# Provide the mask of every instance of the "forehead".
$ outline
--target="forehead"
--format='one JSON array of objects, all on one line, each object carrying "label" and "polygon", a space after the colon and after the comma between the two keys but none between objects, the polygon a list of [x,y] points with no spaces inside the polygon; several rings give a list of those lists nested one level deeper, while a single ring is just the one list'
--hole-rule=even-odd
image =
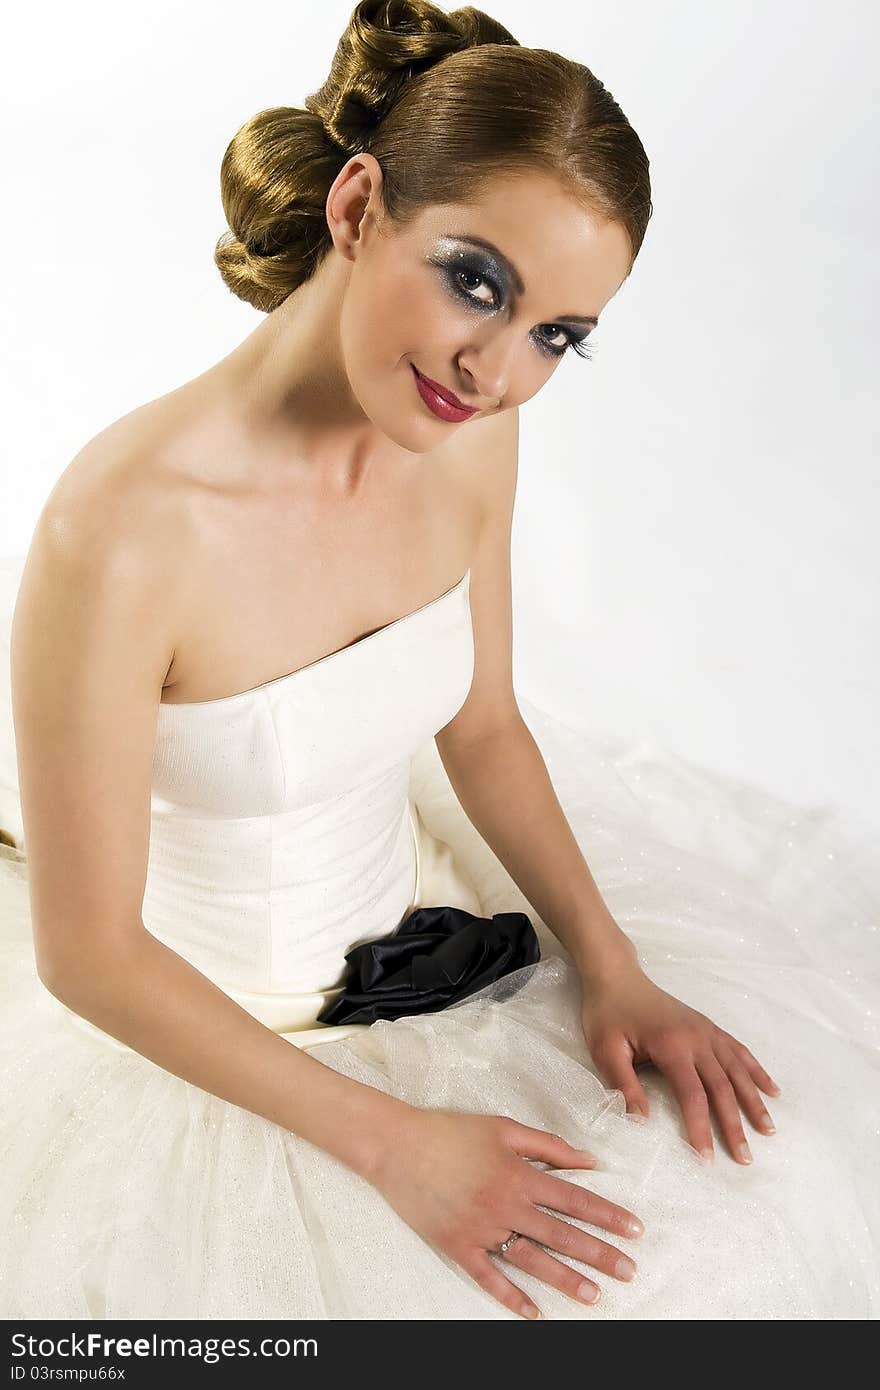
[{"label": "forehead", "polygon": [[582,205],[551,176],[532,171],[494,177],[472,201],[433,205],[423,211],[411,228],[421,250],[428,253],[432,242],[442,237],[475,235],[496,245],[519,271],[525,286],[523,301],[548,308],[552,312],[598,315],[620,287],[629,272],[631,251],[628,235],[622,225],[606,221]]}]

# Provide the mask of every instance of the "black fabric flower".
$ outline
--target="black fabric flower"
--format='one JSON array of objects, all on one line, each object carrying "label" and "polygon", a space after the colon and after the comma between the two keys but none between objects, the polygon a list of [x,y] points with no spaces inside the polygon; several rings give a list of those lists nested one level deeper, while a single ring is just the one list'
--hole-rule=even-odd
[{"label": "black fabric flower", "polygon": [[358,944],[345,954],[347,965],[342,992],[322,1008],[317,1021],[329,1024],[364,1023],[441,1010],[504,976],[540,960],[540,945],[529,916],[520,912],[504,912],[485,918],[451,906],[431,906],[415,909],[392,935]]}]

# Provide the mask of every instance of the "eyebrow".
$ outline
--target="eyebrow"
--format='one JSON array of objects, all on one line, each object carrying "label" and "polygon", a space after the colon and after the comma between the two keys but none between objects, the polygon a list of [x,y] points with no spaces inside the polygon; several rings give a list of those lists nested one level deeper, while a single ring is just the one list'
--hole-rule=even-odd
[{"label": "eyebrow", "polygon": [[[445,235],[450,239],[461,241],[476,245],[493,254],[509,275],[519,296],[525,294],[525,287],[518,269],[498,247],[489,241],[474,235],[449,233]],[[594,316],[584,316],[572,314],[562,314],[554,317],[553,322],[560,321],[565,321],[593,327],[598,326],[598,318]]]}]

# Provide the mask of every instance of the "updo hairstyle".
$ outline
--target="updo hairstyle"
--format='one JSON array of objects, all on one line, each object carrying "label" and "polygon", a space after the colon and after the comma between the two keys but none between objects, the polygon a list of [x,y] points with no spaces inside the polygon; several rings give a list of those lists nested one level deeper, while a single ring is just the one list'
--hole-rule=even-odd
[{"label": "updo hairstyle", "polygon": [[427,0],[363,0],[355,7],[322,87],[305,98],[304,108],[274,107],[255,114],[237,131],[223,156],[220,193],[229,230],[220,237],[213,256],[225,283],[234,294],[263,312],[271,312],[313,273],[332,245],[325,209],[329,191],[341,168],[354,153],[370,152],[382,168],[382,208],[401,227],[429,205],[474,199],[494,175],[538,170],[551,175],[591,213],[621,224],[628,234],[635,262],[652,212],[648,160],[640,140],[611,94],[586,66],[548,50],[523,47],[501,24],[472,6],[446,13]]}]

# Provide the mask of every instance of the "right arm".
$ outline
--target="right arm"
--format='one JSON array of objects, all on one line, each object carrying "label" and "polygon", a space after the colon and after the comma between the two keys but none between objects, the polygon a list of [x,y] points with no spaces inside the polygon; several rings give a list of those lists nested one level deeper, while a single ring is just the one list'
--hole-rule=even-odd
[{"label": "right arm", "polygon": [[615,1277],[620,1250],[541,1209],[548,1207],[627,1237],[632,1213],[584,1189],[531,1166],[529,1158],[567,1169],[594,1167],[595,1160],[556,1136],[501,1116],[421,1109],[337,1072],[257,1021],[184,958],[146,931],[141,915],[149,848],[152,765],[162,687],[173,655],[173,603],[187,542],[167,546],[167,528],[128,500],[63,507],[50,498],[38,521],[22,577],[11,634],[13,710],[37,969],[44,986],[68,1007],[161,1067],[212,1094],[267,1118],[330,1153],[374,1185],[412,1228],[459,1263],[486,1291],[518,1314],[536,1316],[536,1306],[488,1257],[513,1229],[532,1239],[516,1240],[506,1259],[574,1297],[598,1296],[598,1285],[547,1252],[556,1248]]},{"label": "right arm", "polygon": [[[45,987],[68,1007],[168,1071],[307,1138],[367,1177],[409,1106],[339,1074],[256,1020],[190,963],[147,931],[141,917],[149,846],[151,768],[161,690],[173,654],[172,601],[179,562],[154,544],[148,556],[124,509],[104,502],[72,512],[49,502],[37,522],[14,612],[11,642],[13,708],[37,971]],[[157,531],[148,524],[137,529],[155,538]]]}]

